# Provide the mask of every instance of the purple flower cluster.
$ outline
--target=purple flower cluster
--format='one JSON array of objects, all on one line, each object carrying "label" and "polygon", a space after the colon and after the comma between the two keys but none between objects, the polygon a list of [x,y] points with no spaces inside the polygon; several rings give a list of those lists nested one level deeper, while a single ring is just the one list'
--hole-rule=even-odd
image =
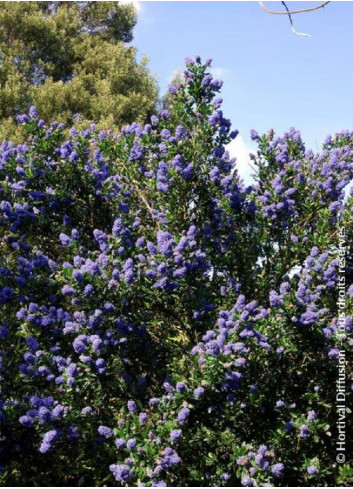
[{"label": "purple flower cluster", "polygon": [[285,468],[283,463],[274,463],[274,455],[273,446],[260,445],[256,452],[252,449],[237,459],[237,464],[241,469],[242,474],[241,479],[241,484],[244,486],[254,487],[258,485],[257,481],[263,478],[272,482],[263,484],[273,486],[274,479],[278,479],[282,477]]},{"label": "purple flower cluster", "polygon": [[[0,423],[4,425],[4,441],[10,463],[4,471],[10,482],[16,462],[26,456],[37,470],[38,450],[70,465],[72,453],[80,453],[83,468],[107,461],[106,473],[120,485],[131,484],[154,486],[201,483],[214,486],[235,483],[245,486],[285,484],[294,472],[303,486],[308,476],[324,477],[318,467],[329,466],[331,451],[326,429],[332,422],[332,379],[341,346],[352,349],[352,259],[350,222],[353,195],[344,197],[345,188],[353,176],[353,134],[347,131],[327,140],[323,152],[314,154],[306,149],[298,132],[293,129],[277,140],[272,131],[262,136],[252,133],[260,148],[253,160],[258,170],[257,183],[246,188],[226,147],[237,134],[221,110],[221,99],[214,98],[222,86],[210,73],[209,64],[188,59],[183,82],[170,87],[170,104],[144,125],[132,123],[115,135],[95,128],[67,131],[58,122],[46,127],[34,108],[17,120],[33,133],[25,144],[4,142],[0,145],[0,224],[1,234],[0,279]],[[343,263],[338,251],[337,225],[346,229],[345,317],[339,316],[337,297]],[[96,472],[100,483],[108,481],[101,467]],[[300,466],[292,468],[291,456]]]},{"label": "purple flower cluster", "polygon": [[109,466],[109,468],[113,475],[116,481],[124,483],[128,482],[128,481],[131,476],[131,471],[128,465],[124,464],[120,465],[113,464]]}]

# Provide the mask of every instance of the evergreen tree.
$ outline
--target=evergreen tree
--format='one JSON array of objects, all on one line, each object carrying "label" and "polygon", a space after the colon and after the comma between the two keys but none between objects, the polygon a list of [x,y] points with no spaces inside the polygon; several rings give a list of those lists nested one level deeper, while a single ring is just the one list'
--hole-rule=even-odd
[{"label": "evergreen tree", "polygon": [[65,122],[72,118],[83,125],[93,121],[107,127],[120,126],[133,120],[143,121],[153,110],[157,94],[156,83],[147,70],[145,57],[140,63],[136,59],[136,49],[124,44],[132,40],[132,30],[136,22],[136,12],[133,6],[114,2],[0,2],[0,136],[13,136],[14,126],[13,117],[27,110],[30,105],[36,105],[45,121],[56,119]]}]

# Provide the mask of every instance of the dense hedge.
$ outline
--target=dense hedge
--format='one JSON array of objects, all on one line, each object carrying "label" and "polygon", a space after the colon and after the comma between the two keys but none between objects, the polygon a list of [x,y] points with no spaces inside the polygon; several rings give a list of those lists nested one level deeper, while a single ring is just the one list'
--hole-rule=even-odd
[{"label": "dense hedge", "polygon": [[[61,124],[44,125],[33,108],[17,120],[28,131],[27,141],[17,146],[5,141],[0,148],[0,241],[1,460],[3,485],[113,485],[182,486],[203,485],[284,486],[349,485],[353,480],[348,451],[351,422],[347,416],[346,464],[336,463],[337,420],[336,387],[340,349],[348,361],[352,346],[352,199],[344,189],[353,178],[353,133],[342,132],[326,140],[320,155],[306,149],[298,132],[293,129],[278,139],[272,130],[262,136],[251,133],[259,148],[253,159],[256,183],[245,187],[225,147],[236,134],[220,109],[222,99],[214,99],[222,84],[209,74],[209,62],[187,60],[184,83],[170,87],[170,106],[143,127],[133,123],[117,135],[92,128],[79,133],[73,127],[70,138]],[[342,326],[337,301],[343,275],[346,293],[345,316]],[[352,402],[349,363],[346,367],[346,407]],[[345,276],[338,247],[345,245]]]}]

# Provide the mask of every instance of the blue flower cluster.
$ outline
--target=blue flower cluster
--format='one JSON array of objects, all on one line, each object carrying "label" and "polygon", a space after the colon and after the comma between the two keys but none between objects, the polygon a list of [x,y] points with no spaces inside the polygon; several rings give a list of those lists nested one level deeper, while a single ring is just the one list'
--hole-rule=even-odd
[{"label": "blue flower cluster", "polygon": [[[0,422],[3,434],[0,449],[4,459],[0,482],[19,485],[58,485],[40,457],[45,456],[58,463],[65,482],[98,486],[104,484],[149,486],[184,485],[228,485],[259,486],[305,484],[309,480],[328,485],[349,483],[349,469],[341,475],[332,460],[332,441],[328,434],[335,424],[334,414],[336,366],[341,349],[352,351],[353,262],[352,217],[353,196],[344,192],[353,175],[353,133],[344,131],[326,140],[322,153],[307,151],[298,132],[293,129],[276,139],[273,130],[262,136],[251,132],[260,149],[253,159],[257,174],[255,185],[245,186],[226,147],[237,135],[221,110],[222,99],[216,98],[223,84],[210,74],[210,60],[203,64],[199,57],[187,60],[183,81],[170,87],[165,107],[144,124],[132,123],[116,134],[92,127],[79,131],[56,122],[46,127],[34,108],[17,119],[29,136],[24,144],[3,141],[0,147]],[[345,270],[345,320],[339,315],[338,290],[342,279],[342,266]],[[345,229],[345,258],[339,254],[338,229]]]}]

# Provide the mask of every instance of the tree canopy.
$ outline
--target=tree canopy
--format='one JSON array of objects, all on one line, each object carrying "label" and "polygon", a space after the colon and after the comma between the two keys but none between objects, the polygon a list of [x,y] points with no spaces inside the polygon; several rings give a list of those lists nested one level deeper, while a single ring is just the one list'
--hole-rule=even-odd
[{"label": "tree canopy", "polygon": [[136,58],[136,49],[124,43],[132,41],[132,31],[137,19],[135,7],[117,2],[1,2],[0,11],[0,116],[2,137],[14,134],[13,118],[35,104],[46,122],[55,119],[65,122],[71,119],[84,123],[94,121],[108,127],[120,126],[135,120],[143,121],[151,112],[156,102],[157,90],[155,81],[148,71],[146,57],[139,63]]}]

